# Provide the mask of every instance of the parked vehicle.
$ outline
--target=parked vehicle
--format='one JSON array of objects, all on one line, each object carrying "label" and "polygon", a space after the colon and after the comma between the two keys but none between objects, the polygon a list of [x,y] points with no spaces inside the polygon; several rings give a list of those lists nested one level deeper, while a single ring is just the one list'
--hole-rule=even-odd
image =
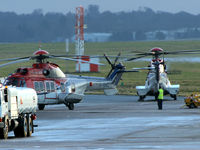
[{"label": "parked vehicle", "polygon": [[36,118],[35,112],[36,112],[38,98],[35,90],[30,88],[20,87],[5,86],[1,86],[0,89],[0,138],[3,139],[7,139],[8,137],[8,132],[10,131],[14,131],[15,136],[18,137],[22,137],[31,136],[31,135],[34,131],[34,126],[33,122]]},{"label": "parked vehicle", "polygon": [[188,106],[190,108],[198,108],[196,107],[200,106],[200,93],[194,93],[189,96],[185,98],[185,102],[186,106]]}]

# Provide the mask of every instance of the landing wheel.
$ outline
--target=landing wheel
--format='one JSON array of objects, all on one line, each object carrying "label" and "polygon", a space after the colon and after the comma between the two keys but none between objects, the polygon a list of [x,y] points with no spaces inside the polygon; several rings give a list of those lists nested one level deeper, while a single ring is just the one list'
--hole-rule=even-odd
[{"label": "landing wheel", "polygon": [[3,139],[7,139],[8,137],[8,122],[6,120],[5,123],[4,128],[1,128],[0,131],[0,138]]},{"label": "landing wheel", "polygon": [[67,103],[66,106],[67,106],[69,110],[74,110],[74,103]]},{"label": "landing wheel", "polygon": [[188,107],[192,109],[193,108],[197,108],[193,102],[188,106]]},{"label": "landing wheel", "polygon": [[45,106],[44,104],[39,104],[38,107],[39,110],[44,110]]},{"label": "landing wheel", "polygon": [[69,110],[74,110],[74,103],[69,103],[68,106]]},{"label": "landing wheel", "polygon": [[175,100],[177,100],[177,96],[175,94],[174,99]]},{"label": "landing wheel", "polygon": [[173,95],[171,97],[175,99],[173,100],[177,100],[177,95]]},{"label": "landing wheel", "polygon": [[139,100],[137,101],[144,101],[145,96],[139,96]]}]

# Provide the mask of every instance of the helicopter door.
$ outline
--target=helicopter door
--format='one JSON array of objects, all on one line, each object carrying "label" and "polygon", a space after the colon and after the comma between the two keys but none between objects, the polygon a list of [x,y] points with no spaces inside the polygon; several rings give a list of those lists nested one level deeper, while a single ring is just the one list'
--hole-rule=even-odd
[{"label": "helicopter door", "polygon": [[50,99],[48,100],[52,99],[51,100],[57,99],[57,94],[55,86],[55,82],[53,81],[45,81],[45,85],[46,91],[47,92],[45,96],[45,99]]}]

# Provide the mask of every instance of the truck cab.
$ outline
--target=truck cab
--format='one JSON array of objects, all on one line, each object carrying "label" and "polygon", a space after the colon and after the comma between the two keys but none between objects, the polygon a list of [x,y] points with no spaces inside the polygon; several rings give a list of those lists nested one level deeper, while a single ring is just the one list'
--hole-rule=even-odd
[{"label": "truck cab", "polygon": [[8,115],[8,111],[5,110],[8,110],[8,101],[5,101],[4,94],[4,88],[1,87],[0,90],[0,128],[2,128],[4,124],[3,125],[2,119],[3,121],[4,117]]}]

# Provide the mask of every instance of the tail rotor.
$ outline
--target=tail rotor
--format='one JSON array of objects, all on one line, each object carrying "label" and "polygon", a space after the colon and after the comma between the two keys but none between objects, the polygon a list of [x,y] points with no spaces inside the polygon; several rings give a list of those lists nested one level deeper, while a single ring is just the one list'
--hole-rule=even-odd
[{"label": "tail rotor", "polygon": [[114,66],[115,66],[117,62],[121,55],[121,52],[119,52],[114,62]]},{"label": "tail rotor", "polygon": [[104,56],[108,63],[109,64],[111,65],[111,69],[107,76],[107,79],[116,67],[116,64],[119,59],[121,55],[121,53],[120,51],[115,59],[114,63],[112,63],[109,57],[105,54],[104,55]]}]

